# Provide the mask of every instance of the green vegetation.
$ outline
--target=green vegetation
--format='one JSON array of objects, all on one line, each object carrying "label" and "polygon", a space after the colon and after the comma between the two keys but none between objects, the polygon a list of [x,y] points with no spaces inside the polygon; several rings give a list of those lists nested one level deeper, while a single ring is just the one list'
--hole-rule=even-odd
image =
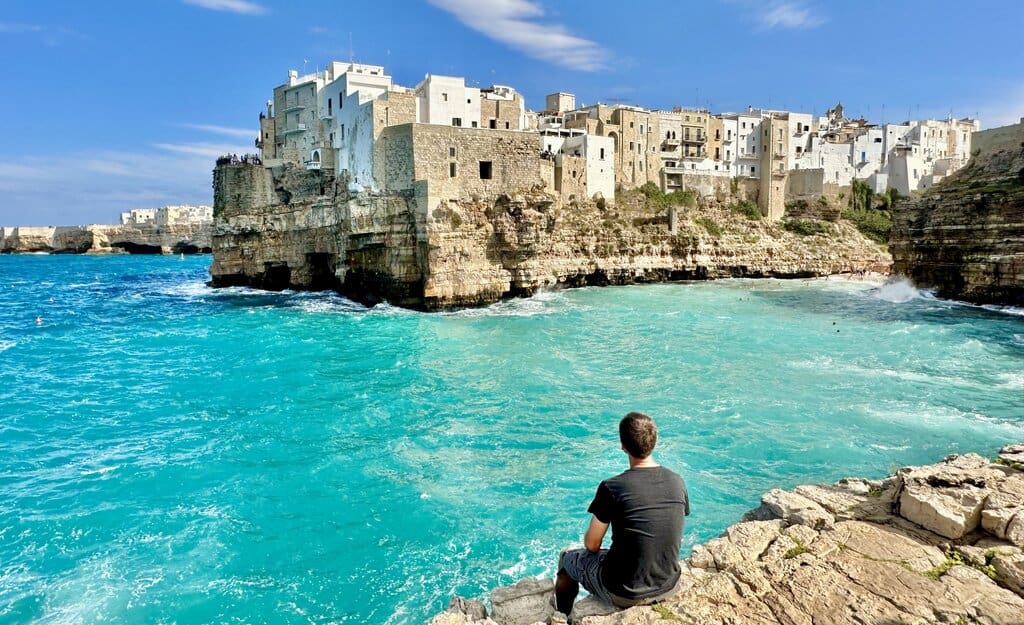
[{"label": "green vegetation", "polygon": [[892,228],[892,220],[888,211],[870,208],[866,209],[851,209],[842,211],[842,217],[852,223],[864,235],[876,243],[883,244],[887,242]]},{"label": "green vegetation", "polygon": [[876,487],[870,487],[868,491],[867,495],[871,497],[879,497],[884,493],[883,489]]},{"label": "green vegetation", "polygon": [[674,191],[670,193],[663,193],[655,183],[651,182],[647,182],[638,189],[645,196],[647,208],[657,212],[665,210],[671,206],[682,206],[688,208],[692,208],[696,206],[696,201],[697,197],[696,192],[692,190]]},{"label": "green vegetation", "polygon": [[753,202],[749,200],[741,200],[731,205],[730,210],[735,213],[745,216],[749,220],[760,220],[762,216],[760,208]]},{"label": "green vegetation", "polygon": [[791,219],[783,222],[783,228],[788,231],[801,236],[826,235],[831,233],[831,229],[828,224],[813,220],[797,219]]},{"label": "green vegetation", "polygon": [[724,231],[712,218],[702,216],[695,219],[695,223],[701,226],[711,235],[717,238],[721,237]]},{"label": "green vegetation", "polygon": [[651,608],[659,615],[661,619],[690,625],[690,622],[681,617],[662,604],[656,604]]},{"label": "green vegetation", "polygon": [[946,560],[942,563],[923,573],[924,576],[934,580],[937,580],[949,570],[955,566],[965,564],[958,552],[952,552],[946,555]]},{"label": "green vegetation", "polygon": [[791,537],[795,544],[795,546],[786,551],[782,558],[786,559],[792,559],[802,554],[810,552],[809,548],[800,540]]}]

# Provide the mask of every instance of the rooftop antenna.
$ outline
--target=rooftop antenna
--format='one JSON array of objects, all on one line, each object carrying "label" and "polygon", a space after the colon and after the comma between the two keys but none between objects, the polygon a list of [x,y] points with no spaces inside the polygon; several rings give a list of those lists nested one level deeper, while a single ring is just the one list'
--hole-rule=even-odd
[{"label": "rooftop antenna", "polygon": [[307,73],[306,72],[306,68],[308,64],[308,60],[304,58],[303,63],[303,74]]}]

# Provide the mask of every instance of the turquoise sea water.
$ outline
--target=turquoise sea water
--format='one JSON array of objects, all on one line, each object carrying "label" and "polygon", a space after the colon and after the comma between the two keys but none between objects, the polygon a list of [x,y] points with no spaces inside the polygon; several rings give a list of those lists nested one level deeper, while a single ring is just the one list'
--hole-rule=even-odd
[{"label": "turquoise sea water", "polygon": [[686,477],[693,502],[683,549],[720,533],[768,489],[855,475],[882,477],[893,465],[931,462],[952,451],[992,454],[1004,443],[1024,440],[1024,316],[934,300],[908,288],[821,281],[732,281],[559,291],[476,310],[430,315],[382,306],[369,311],[333,294],[264,293],[241,289],[214,291],[204,286],[209,258],[0,256],[0,623],[420,623],[454,595],[475,596],[525,575],[551,574],[557,550],[578,539],[586,524],[585,509],[599,480],[625,468],[614,430],[619,417],[633,408],[653,414],[663,434],[656,457]]}]

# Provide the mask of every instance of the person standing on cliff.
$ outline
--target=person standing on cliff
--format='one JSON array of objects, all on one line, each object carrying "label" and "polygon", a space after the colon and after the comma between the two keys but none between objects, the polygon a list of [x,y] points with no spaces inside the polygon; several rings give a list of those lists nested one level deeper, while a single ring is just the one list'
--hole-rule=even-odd
[{"label": "person standing on cliff", "polygon": [[[592,515],[584,539],[585,549],[571,549],[561,552],[555,586],[556,609],[569,616],[581,584],[592,596],[620,608],[653,603],[672,595],[680,576],[679,555],[685,516],[691,513],[685,481],[674,472],[657,464],[651,456],[657,441],[657,428],[652,418],[640,412],[630,412],[618,423],[621,448],[628,456],[629,470],[601,482],[588,510]],[[600,548],[609,525],[613,528],[610,549]]]}]

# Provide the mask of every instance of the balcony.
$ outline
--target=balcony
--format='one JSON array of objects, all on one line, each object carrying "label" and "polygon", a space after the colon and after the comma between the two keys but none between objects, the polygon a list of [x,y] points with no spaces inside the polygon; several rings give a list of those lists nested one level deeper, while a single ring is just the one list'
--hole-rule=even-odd
[{"label": "balcony", "polygon": [[316,171],[321,170],[322,165],[321,161],[315,160],[308,160],[304,162],[306,169],[311,171],[316,170]]},{"label": "balcony", "polygon": [[306,124],[300,123],[294,128],[286,129],[283,134],[291,134],[301,132],[306,132]]},{"label": "balcony", "polygon": [[679,140],[675,138],[666,138],[662,140],[662,146],[663,150],[671,150],[677,148],[680,144]]},{"label": "balcony", "polygon": [[707,141],[707,137],[703,135],[693,137],[689,136],[684,136],[683,142],[687,143],[702,144]]},{"label": "balcony", "polygon": [[298,102],[294,102],[287,105],[284,112],[286,113],[295,111],[299,111],[305,109],[307,105],[304,105]]}]

